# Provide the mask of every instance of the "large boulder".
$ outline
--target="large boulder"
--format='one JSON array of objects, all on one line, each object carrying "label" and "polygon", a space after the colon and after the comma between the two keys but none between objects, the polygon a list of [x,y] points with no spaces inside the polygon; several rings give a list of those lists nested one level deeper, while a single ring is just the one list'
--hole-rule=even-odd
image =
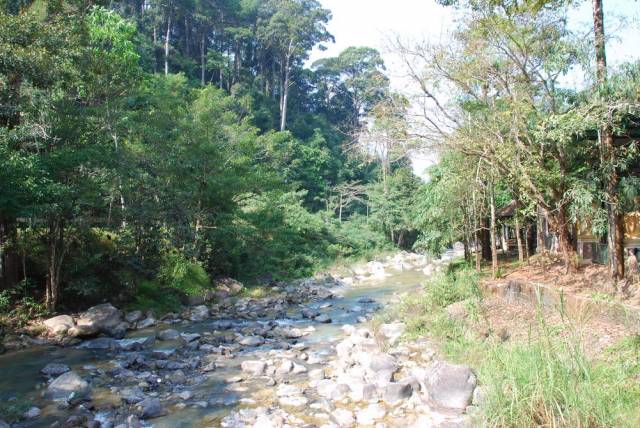
[{"label": "large boulder", "polygon": [[78,317],[76,324],[81,331],[83,335],[92,335],[100,333],[119,338],[123,338],[126,331],[127,324],[123,322],[123,313],[109,303],[105,303],[90,308]]},{"label": "large boulder", "polygon": [[71,401],[86,398],[89,396],[90,392],[89,384],[74,371],[70,371],[61,375],[51,382],[47,388],[46,395],[50,399],[58,401]]},{"label": "large boulder", "polygon": [[242,371],[248,372],[255,376],[259,376],[264,373],[267,365],[264,361],[252,360],[246,360],[241,363],[241,367]]},{"label": "large boulder", "polygon": [[385,324],[381,324],[380,331],[382,334],[388,341],[392,345],[396,343],[401,336],[403,335],[406,328],[405,324],[401,322],[395,322],[393,323]]},{"label": "large boulder", "polygon": [[46,320],[43,323],[47,330],[50,335],[62,336],[66,334],[75,325],[72,317],[68,315],[58,315],[60,316],[53,317]]},{"label": "large boulder", "polygon": [[477,384],[477,380],[475,375],[469,367],[462,365],[457,365],[439,361],[431,366],[424,381],[429,400],[434,404],[448,408],[463,409],[472,403],[473,394]]}]

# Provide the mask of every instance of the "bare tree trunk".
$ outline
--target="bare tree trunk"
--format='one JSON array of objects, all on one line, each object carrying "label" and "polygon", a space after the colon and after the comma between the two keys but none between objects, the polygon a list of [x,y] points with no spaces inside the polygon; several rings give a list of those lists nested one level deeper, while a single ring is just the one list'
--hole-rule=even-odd
[{"label": "bare tree trunk", "polygon": [[286,129],[287,111],[289,89],[290,73],[289,58],[288,56],[285,65],[284,76],[283,91],[281,107],[281,112],[280,131],[284,131]]},{"label": "bare tree trunk", "polygon": [[538,206],[537,213],[536,236],[537,240],[536,247],[536,253],[540,253],[545,251],[544,228],[544,211],[542,207]]},{"label": "bare tree trunk", "polygon": [[164,49],[164,72],[165,76],[167,76],[169,72],[169,51],[170,43],[171,21],[171,17],[170,14],[167,18],[167,26],[165,38]]},{"label": "bare tree trunk", "polygon": [[[624,257],[624,239],[617,190],[619,178],[615,165],[614,140],[612,126],[608,123],[601,128],[602,161],[604,165],[604,170],[606,183],[605,192],[607,201],[608,223],[608,244],[610,264],[610,272],[613,279],[623,279],[625,274]],[[598,83],[603,86],[607,83],[606,43],[604,25],[603,0],[592,0],[592,5],[594,29]]]},{"label": "bare tree trunk", "polygon": [[490,226],[491,248],[492,272],[493,279],[497,277],[498,269],[497,242],[496,229],[496,215],[495,200],[493,190],[491,187],[490,194]]},{"label": "bare tree trunk", "polygon": [[201,59],[201,86],[205,86],[205,62],[206,58],[205,49],[205,35],[204,31],[203,31],[201,39],[200,53]]},{"label": "bare tree trunk", "polygon": [[64,220],[54,216],[50,221],[49,229],[48,256],[47,278],[46,285],[46,292],[45,301],[47,308],[50,312],[54,312],[59,300],[59,290],[61,275],[61,269],[66,251],[64,240]]},{"label": "bare tree trunk", "polygon": [[0,289],[7,289],[16,285],[19,281],[19,256],[15,250],[15,243],[17,236],[17,231],[15,222],[4,218],[0,218]]},{"label": "bare tree trunk", "polygon": [[516,236],[518,251],[518,258],[520,263],[524,263],[524,253],[520,227],[519,220],[517,214],[515,216],[515,228]]}]

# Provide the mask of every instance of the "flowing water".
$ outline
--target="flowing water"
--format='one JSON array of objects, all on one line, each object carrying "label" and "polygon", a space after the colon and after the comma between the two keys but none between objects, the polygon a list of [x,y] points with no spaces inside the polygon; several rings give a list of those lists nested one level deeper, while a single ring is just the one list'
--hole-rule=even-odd
[{"label": "flowing water", "polygon": [[[370,318],[373,313],[382,309],[401,295],[418,289],[426,276],[419,270],[397,270],[389,269],[387,277],[360,283],[355,286],[338,286],[331,290],[341,297],[304,304],[288,306],[286,318],[249,320],[243,319],[228,319],[232,324],[231,331],[237,331],[269,323],[296,327],[302,329],[312,326],[315,330],[310,334],[299,339],[294,348],[318,356],[322,361],[312,365],[306,364],[308,369],[322,367],[327,356],[333,353],[332,346],[342,333],[341,327],[346,324],[356,324],[366,316]],[[112,390],[107,373],[115,355],[101,350],[89,350],[76,347],[39,346],[0,355],[0,398],[6,403],[28,402],[42,408],[42,416],[34,420],[20,423],[18,427],[45,427],[57,420],[65,421],[70,411],[42,398],[42,391],[46,386],[46,378],[39,372],[48,362],[64,363],[89,381],[92,387],[92,402],[96,409],[112,409],[118,406],[119,400]],[[199,374],[202,378],[187,387],[196,396],[185,406],[167,406],[168,415],[150,420],[145,424],[159,428],[197,427],[218,426],[220,419],[234,409],[268,403],[272,399],[273,389],[264,387],[264,378],[252,378],[240,370],[240,363],[245,360],[277,359],[291,351],[272,348],[272,342],[262,346],[242,348],[213,372]],[[221,320],[212,319],[204,322],[170,326],[182,332],[203,334],[217,330]],[[300,313],[303,308],[315,309],[331,318],[333,322],[324,324],[300,317]],[[180,342],[167,342],[155,341],[154,350],[165,350],[168,354],[174,349],[184,345]],[[169,326],[161,326],[157,328],[133,332],[129,337],[153,336],[157,331]],[[244,381],[230,384],[229,379],[243,375]],[[306,373],[298,374],[300,382],[306,379]],[[94,410],[99,420],[100,410]],[[197,397],[206,397],[200,402]]]}]

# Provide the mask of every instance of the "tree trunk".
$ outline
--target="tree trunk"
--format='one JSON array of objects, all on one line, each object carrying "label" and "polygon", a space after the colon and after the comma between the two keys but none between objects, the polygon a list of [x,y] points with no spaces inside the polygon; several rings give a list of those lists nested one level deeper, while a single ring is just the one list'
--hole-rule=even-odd
[{"label": "tree trunk", "polygon": [[46,292],[45,301],[48,311],[54,312],[59,300],[59,293],[61,270],[66,251],[64,240],[64,220],[58,217],[54,217],[50,220],[48,246],[48,262],[47,271]]},{"label": "tree trunk", "polygon": [[281,107],[281,112],[280,131],[284,131],[286,128],[287,112],[288,96],[289,92],[290,70],[290,58],[288,55],[285,62],[284,78],[283,89],[283,93]]},{"label": "tree trunk", "polygon": [[[613,279],[623,279],[625,274],[624,259],[624,239],[617,190],[619,178],[615,166],[614,139],[612,126],[608,123],[601,128],[602,163],[603,161],[606,184],[605,190],[608,218],[608,245],[610,265],[610,272]],[[603,4],[602,0],[592,0],[592,5],[594,28],[597,72],[598,83],[603,86],[607,83],[606,43],[604,25]]]},{"label": "tree trunk", "polygon": [[544,238],[545,234],[544,215],[544,211],[542,207],[538,206],[537,214],[536,235],[537,240],[536,247],[536,253],[541,253],[546,250],[545,245],[545,240]]},{"label": "tree trunk", "polygon": [[201,62],[201,86],[205,86],[205,62],[206,58],[205,49],[205,33],[203,32],[202,34],[200,50]]},{"label": "tree trunk", "polygon": [[17,230],[15,221],[4,218],[0,218],[0,289],[9,289],[16,285],[19,281],[20,262],[18,253],[15,250],[15,244],[17,236]]},{"label": "tree trunk", "polygon": [[491,189],[490,194],[490,226],[491,248],[492,274],[493,278],[497,278],[498,268],[497,248],[496,223],[496,215],[495,200],[493,192],[493,189]]},{"label": "tree trunk", "polygon": [[171,17],[170,14],[167,18],[167,26],[165,38],[164,51],[164,72],[165,76],[167,76],[169,72],[169,51],[170,43],[171,21]]},{"label": "tree trunk", "polygon": [[518,258],[520,263],[524,263],[524,252],[522,239],[521,234],[520,226],[517,214],[516,213],[515,220],[515,230],[517,243],[518,251]]}]

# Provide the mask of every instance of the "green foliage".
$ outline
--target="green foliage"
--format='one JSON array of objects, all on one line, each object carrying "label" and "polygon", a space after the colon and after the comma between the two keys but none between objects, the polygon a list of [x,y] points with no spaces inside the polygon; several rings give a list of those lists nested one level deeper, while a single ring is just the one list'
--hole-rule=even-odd
[{"label": "green foliage", "polygon": [[208,275],[200,263],[187,260],[183,255],[177,252],[173,252],[165,256],[159,269],[158,276],[158,281],[161,286],[173,289],[188,296],[201,295],[211,285]]},{"label": "green foliage", "polygon": [[171,312],[179,312],[182,306],[181,294],[176,290],[172,288],[166,288],[156,282],[150,281],[142,281],[138,287],[135,296],[127,305],[127,310],[141,310],[145,311],[150,310],[157,314],[163,314]]}]

